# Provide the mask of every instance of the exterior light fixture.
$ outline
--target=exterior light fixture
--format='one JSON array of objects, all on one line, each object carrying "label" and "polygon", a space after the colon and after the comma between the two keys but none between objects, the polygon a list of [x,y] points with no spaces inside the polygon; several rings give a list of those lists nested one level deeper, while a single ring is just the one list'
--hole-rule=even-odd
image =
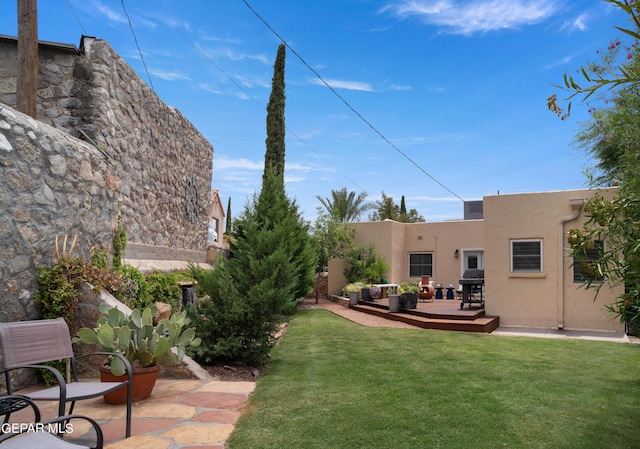
[{"label": "exterior light fixture", "polygon": [[457,248],[454,253],[454,257],[457,257],[455,258],[459,257],[459,251]]}]

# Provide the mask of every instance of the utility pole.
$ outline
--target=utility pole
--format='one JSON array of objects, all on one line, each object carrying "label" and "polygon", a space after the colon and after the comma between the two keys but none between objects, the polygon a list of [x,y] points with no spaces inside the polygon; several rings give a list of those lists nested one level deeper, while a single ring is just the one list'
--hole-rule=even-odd
[{"label": "utility pole", "polygon": [[37,109],[36,103],[37,95],[38,53],[37,0],[17,0],[18,26],[18,68],[17,81],[16,104],[18,110],[35,118]]}]

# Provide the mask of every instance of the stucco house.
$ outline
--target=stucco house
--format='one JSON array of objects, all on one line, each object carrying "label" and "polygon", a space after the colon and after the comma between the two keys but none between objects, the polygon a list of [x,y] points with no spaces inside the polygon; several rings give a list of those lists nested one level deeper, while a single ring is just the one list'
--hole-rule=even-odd
[{"label": "stucco house", "polygon": [[[457,286],[466,269],[475,268],[484,269],[484,293],[486,315],[500,316],[500,325],[505,326],[623,332],[625,327],[604,308],[624,291],[622,286],[611,289],[606,285],[594,301],[594,291],[585,289],[579,268],[574,267],[572,258],[567,254],[569,229],[581,227],[586,220],[583,208],[584,202],[595,194],[595,190],[577,190],[485,196],[481,204],[465,204],[465,219],[452,221],[415,223],[408,224],[391,221],[354,223],[357,243],[374,243],[378,254],[384,257],[390,267],[388,274],[389,283],[400,283],[407,280],[419,281],[424,273],[429,275],[435,284]],[[338,294],[345,284],[341,260],[332,260],[329,264],[329,294]],[[615,189],[600,190],[606,195],[614,195]]]}]

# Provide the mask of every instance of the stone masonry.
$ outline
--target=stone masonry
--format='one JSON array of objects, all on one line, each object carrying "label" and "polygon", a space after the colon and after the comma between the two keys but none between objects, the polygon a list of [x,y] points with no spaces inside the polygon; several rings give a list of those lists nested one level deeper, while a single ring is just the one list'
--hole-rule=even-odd
[{"label": "stone masonry", "polygon": [[114,229],[119,217],[128,233],[127,259],[145,258],[205,262],[208,222],[207,212],[212,172],[213,147],[178,110],[163,103],[106,41],[84,36],[78,50],[74,45],[39,42],[38,103],[37,121],[14,110],[17,72],[17,39],[0,35],[0,293],[5,306],[0,311],[0,321],[35,318],[37,313],[32,304],[37,268],[51,266],[54,239],[78,234],[80,240],[73,254],[89,256],[92,248],[111,248]]},{"label": "stone masonry", "polygon": [[115,167],[101,151],[59,130],[0,104],[0,218],[0,288],[2,292],[2,306],[0,310],[0,322],[37,318],[38,314],[33,305],[33,293],[37,287],[36,279],[38,267],[48,266],[53,258],[55,236],[63,241],[65,236],[80,236],[74,254],[89,257],[92,246],[109,246],[112,240],[117,211],[117,193],[113,182]]}]

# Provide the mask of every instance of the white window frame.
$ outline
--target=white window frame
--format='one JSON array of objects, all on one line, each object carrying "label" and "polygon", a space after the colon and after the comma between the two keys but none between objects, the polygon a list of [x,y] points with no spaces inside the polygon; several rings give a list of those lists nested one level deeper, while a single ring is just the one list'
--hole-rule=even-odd
[{"label": "white window frame", "polygon": [[[543,256],[544,252],[543,243],[543,239],[510,239],[510,257],[511,273],[542,273],[544,270],[544,263]],[[539,269],[514,269],[514,243],[530,243],[535,242],[539,243],[539,261],[540,259]]]}]

